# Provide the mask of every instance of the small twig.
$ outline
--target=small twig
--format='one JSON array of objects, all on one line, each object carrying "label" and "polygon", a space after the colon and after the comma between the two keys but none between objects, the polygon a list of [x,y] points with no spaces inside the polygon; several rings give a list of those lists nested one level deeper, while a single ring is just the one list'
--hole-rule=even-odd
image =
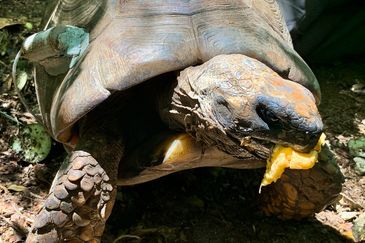
[{"label": "small twig", "polygon": [[132,235],[124,234],[126,235],[122,235],[116,238],[113,242],[114,243],[116,243],[120,240],[127,239],[133,239],[138,241],[139,242],[142,240],[141,237],[140,237],[136,235]]},{"label": "small twig", "polygon": [[22,124],[15,118],[9,115],[2,111],[0,111],[0,115],[14,123],[18,125]]},{"label": "small twig", "polygon": [[32,197],[42,200],[43,200],[45,199],[41,196],[32,192],[29,192]]}]

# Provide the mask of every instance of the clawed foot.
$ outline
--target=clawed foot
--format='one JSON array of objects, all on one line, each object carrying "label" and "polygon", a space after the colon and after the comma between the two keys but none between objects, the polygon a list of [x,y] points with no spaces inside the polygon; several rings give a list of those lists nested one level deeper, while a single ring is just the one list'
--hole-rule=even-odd
[{"label": "clawed foot", "polygon": [[58,242],[62,241],[79,242],[99,242],[104,230],[105,223],[111,212],[114,202],[116,194],[116,188],[115,184],[109,177],[106,172],[101,166],[89,153],[81,151],[75,151],[71,155],[64,163],[57,174],[49,194],[42,208],[36,217],[30,233],[26,242]]}]

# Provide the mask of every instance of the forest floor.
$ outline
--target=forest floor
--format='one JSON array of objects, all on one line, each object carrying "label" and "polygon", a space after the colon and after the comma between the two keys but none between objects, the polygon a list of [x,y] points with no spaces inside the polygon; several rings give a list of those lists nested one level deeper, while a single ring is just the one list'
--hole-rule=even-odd
[{"label": "forest floor", "polygon": [[[337,202],[331,205],[311,219],[303,221],[284,221],[263,216],[256,207],[255,197],[262,174],[262,170],[238,170],[215,168],[207,168],[177,173],[155,181],[136,186],[120,188],[112,215],[107,224],[103,242],[312,242],[353,242],[351,228],[354,221],[365,209],[365,177],[357,174],[354,169],[354,162],[348,148],[348,140],[365,137],[365,94],[353,92],[353,85],[365,83],[365,62],[331,64],[324,66],[314,66],[313,69],[322,87],[322,102],[319,108],[323,118],[327,137],[335,153],[342,172],[345,178],[341,195]],[[54,142],[49,156],[41,163],[31,164],[24,161],[11,149],[12,142],[24,125],[34,121],[30,114],[25,110],[15,94],[11,82],[11,64],[23,38],[37,31],[46,1],[0,0],[0,190],[0,242],[22,242],[25,238],[33,218],[46,196],[53,177],[65,155],[62,146]],[[23,92],[33,95],[31,87],[25,86]]]}]

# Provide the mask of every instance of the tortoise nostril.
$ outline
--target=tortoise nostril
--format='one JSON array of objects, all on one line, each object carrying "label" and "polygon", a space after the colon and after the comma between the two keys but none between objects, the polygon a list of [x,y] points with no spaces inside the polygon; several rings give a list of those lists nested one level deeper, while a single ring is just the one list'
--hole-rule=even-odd
[{"label": "tortoise nostril", "polygon": [[270,128],[279,126],[280,124],[280,120],[272,111],[267,108],[263,106],[258,106],[256,109],[256,111],[258,115]]}]

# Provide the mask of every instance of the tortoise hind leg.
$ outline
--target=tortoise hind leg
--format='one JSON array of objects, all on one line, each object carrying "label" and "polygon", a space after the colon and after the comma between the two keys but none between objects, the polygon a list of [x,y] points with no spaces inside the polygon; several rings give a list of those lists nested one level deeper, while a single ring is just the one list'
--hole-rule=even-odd
[{"label": "tortoise hind leg", "polygon": [[341,191],[342,187],[343,177],[338,166],[327,147],[324,147],[321,152],[319,161],[312,169],[306,170],[293,170],[287,169],[280,179],[274,183],[262,188],[261,196],[261,207],[265,214],[270,215],[274,215],[284,219],[299,219],[309,217],[320,211],[335,200]]},{"label": "tortoise hind leg", "polygon": [[52,186],[49,194],[45,201],[44,205],[36,217],[33,224],[32,229],[27,238],[27,242],[59,242],[63,241],[78,242],[99,242],[104,229],[105,223],[111,212],[116,196],[116,184],[118,165],[122,155],[122,143],[102,133],[94,134],[84,137],[77,147],[65,161],[58,172]]}]

